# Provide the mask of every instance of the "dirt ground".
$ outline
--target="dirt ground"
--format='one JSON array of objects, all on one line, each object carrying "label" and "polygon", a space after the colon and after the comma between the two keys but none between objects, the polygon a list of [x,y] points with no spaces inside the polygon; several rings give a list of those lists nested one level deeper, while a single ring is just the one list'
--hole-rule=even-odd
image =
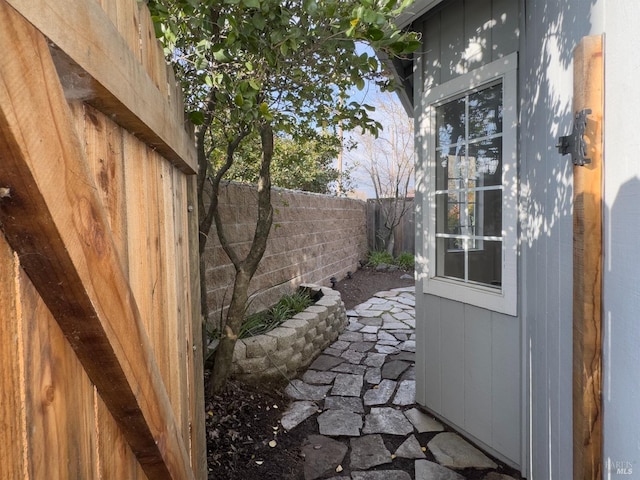
[{"label": "dirt ground", "polygon": [[[224,480],[302,480],[304,459],[300,454],[300,448],[308,434],[317,433],[317,423],[314,416],[288,433],[278,424],[283,411],[288,407],[289,400],[282,394],[288,380],[283,378],[281,383],[254,386],[231,380],[225,392],[206,400],[206,427],[208,454],[209,479]],[[412,279],[401,279],[404,271],[378,272],[365,267],[353,273],[352,277],[338,281],[335,288],[340,291],[346,308],[350,309],[372,297],[376,292],[415,284]]]}]

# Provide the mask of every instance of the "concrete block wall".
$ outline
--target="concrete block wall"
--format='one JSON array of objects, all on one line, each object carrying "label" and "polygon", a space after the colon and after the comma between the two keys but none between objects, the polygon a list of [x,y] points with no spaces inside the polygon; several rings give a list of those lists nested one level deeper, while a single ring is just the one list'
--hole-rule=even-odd
[{"label": "concrete block wall", "polygon": [[250,381],[275,379],[279,377],[290,378],[307,366],[320,354],[323,349],[333,342],[346,327],[348,322],[344,305],[338,292],[329,288],[315,285],[303,284],[314,293],[320,291],[324,294],[317,302],[270,332],[237,341],[233,357],[232,374]]},{"label": "concrete block wall", "polygon": [[[348,271],[356,271],[360,260],[367,259],[366,202],[359,200],[274,188],[272,192],[272,203],[274,207],[274,219],[265,254],[251,285],[251,292],[255,293],[250,305],[250,313],[272,306],[285,293],[289,293],[302,283],[330,286],[330,277],[344,278]],[[257,191],[254,186],[231,183],[221,188],[220,205],[227,236],[242,253],[247,253],[255,228]],[[206,278],[210,325],[218,326],[222,311],[229,303],[233,287],[234,269],[219,243],[214,225],[207,241],[206,260]]]}]

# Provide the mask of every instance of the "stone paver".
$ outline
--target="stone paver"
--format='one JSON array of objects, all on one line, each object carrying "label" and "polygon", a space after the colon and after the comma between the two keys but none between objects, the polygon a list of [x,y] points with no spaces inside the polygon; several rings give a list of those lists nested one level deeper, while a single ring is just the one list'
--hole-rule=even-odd
[{"label": "stone paver", "polygon": [[365,418],[365,424],[363,429],[363,433],[368,434],[376,433],[396,435],[407,435],[413,431],[413,426],[406,418],[402,412],[393,408],[385,407],[374,407]]},{"label": "stone paver", "polygon": [[380,342],[376,345],[375,349],[378,353],[391,354],[399,353],[400,351],[399,349],[394,346],[385,345],[381,345]]},{"label": "stone paver", "polygon": [[416,408],[413,408],[404,412],[405,415],[414,426],[418,433],[433,432],[440,432],[444,430],[442,424],[437,421]]},{"label": "stone paver", "polygon": [[392,380],[384,379],[377,385],[365,392],[364,397],[364,404],[368,406],[377,405],[383,405],[388,402],[395,390],[397,384],[398,383]]},{"label": "stone paver", "polygon": [[306,383],[311,384],[318,384],[327,385],[332,383],[335,379],[337,372],[318,371],[312,370],[307,370],[301,379]]},{"label": "stone paver", "polygon": [[364,413],[363,400],[359,397],[330,396],[325,399],[324,406],[325,410],[346,410],[357,413]]},{"label": "stone paver", "polygon": [[367,352],[373,348],[375,344],[371,342],[367,342],[363,341],[364,342],[353,342],[349,348],[349,349],[353,350],[357,352]]},{"label": "stone paver", "polygon": [[394,453],[395,457],[414,459],[421,459],[426,457],[425,453],[422,449],[422,447],[413,433],[402,443]]},{"label": "stone paver", "polygon": [[415,465],[415,480],[464,480],[463,476],[451,470],[436,463],[425,460],[416,460]]},{"label": "stone paver", "polygon": [[416,385],[415,380],[404,380],[400,382],[400,383],[395,396],[393,400],[393,405],[404,406],[411,405],[416,403],[415,398],[415,393]]},{"label": "stone paver", "polygon": [[305,458],[304,471],[305,480],[314,480],[335,471],[336,467],[341,464],[348,450],[347,446],[341,442],[319,435],[310,435],[302,448],[302,452]]},{"label": "stone paver", "polygon": [[322,354],[308,367],[311,369],[325,371],[330,370],[334,367],[340,364],[345,361],[343,359],[332,356]]},{"label": "stone paver", "polygon": [[342,363],[332,369],[335,372],[348,373],[362,375],[366,372],[367,367],[363,365],[358,365],[350,363]]},{"label": "stone paver", "polygon": [[483,480],[515,480],[514,477],[503,474],[501,474],[494,472],[489,472],[484,478],[483,476]]},{"label": "stone paver", "polygon": [[342,358],[353,364],[359,365],[363,359],[367,354],[364,352],[360,352],[350,349],[348,349],[341,353],[341,358]]},{"label": "stone paver", "polygon": [[457,469],[472,468],[482,469],[485,468],[497,468],[496,464],[479,450],[464,440],[457,434],[450,432],[437,434],[427,445],[434,456],[438,463],[444,466]]},{"label": "stone paver", "polygon": [[382,369],[382,377],[389,379],[396,380],[411,364],[408,362],[400,360],[393,360],[385,363]]},{"label": "stone paver", "polygon": [[388,356],[384,354],[380,353],[369,352],[363,362],[366,366],[376,367],[382,367],[387,357]]},{"label": "stone paver", "polygon": [[354,480],[412,480],[410,475],[406,472],[398,470],[378,470],[376,471],[355,471],[351,473],[351,479]]},{"label": "stone paver", "polygon": [[[309,435],[302,447],[305,480],[325,479],[330,480],[460,480],[465,477],[455,471],[468,468],[485,469],[483,480],[515,480],[498,472],[494,462],[455,433],[445,432],[442,424],[419,409],[416,404],[415,361],[416,357],[415,312],[414,286],[381,292],[348,312],[349,324],[342,334],[333,331],[332,342],[314,361],[300,379],[292,380],[284,392],[294,400],[281,418],[282,427],[288,432],[312,416],[317,424],[320,435]],[[413,461],[412,475],[400,469],[408,461],[394,462],[395,457]],[[416,434],[431,433],[429,444],[421,445]],[[390,440],[383,435],[393,435],[399,439],[391,441],[397,447],[392,455],[388,449]],[[293,321],[291,328],[304,328]],[[435,457],[436,463],[426,459]]]},{"label": "stone paver", "polygon": [[363,375],[356,375],[352,374],[338,373],[335,379],[331,395],[337,396],[359,397],[363,386]]},{"label": "stone paver", "polygon": [[364,378],[365,381],[370,384],[378,384],[380,383],[382,378],[381,375],[381,368],[372,367],[367,369]]},{"label": "stone paver", "polygon": [[331,385],[311,385],[297,379],[293,379],[285,389],[286,396],[298,400],[306,400],[315,401],[322,400],[327,394],[332,387]]},{"label": "stone paver", "polygon": [[391,454],[384,444],[382,437],[379,435],[368,435],[358,438],[351,438],[350,443],[351,448],[350,463],[351,469],[364,470],[383,464],[392,462]]},{"label": "stone paver", "polygon": [[318,406],[316,403],[309,401],[299,401],[293,403],[283,415],[281,422],[282,425],[288,432],[318,411]]},{"label": "stone paver", "polygon": [[362,428],[363,422],[361,415],[347,410],[327,410],[318,416],[319,431],[321,435],[334,436],[359,436]]}]

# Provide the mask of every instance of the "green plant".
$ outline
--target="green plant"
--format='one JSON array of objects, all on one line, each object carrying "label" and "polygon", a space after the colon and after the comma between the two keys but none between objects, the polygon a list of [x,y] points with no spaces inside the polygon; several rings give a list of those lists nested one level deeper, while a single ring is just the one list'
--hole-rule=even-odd
[{"label": "green plant", "polygon": [[373,267],[377,266],[381,264],[393,264],[394,262],[392,255],[385,251],[370,251],[368,258],[368,265]]},{"label": "green plant", "polygon": [[291,318],[296,314],[301,312],[314,302],[314,301],[306,291],[297,291],[291,294],[284,295],[277,303],[267,310],[255,313],[247,316],[240,329],[239,338],[245,338],[262,334],[272,330]]},{"label": "green plant", "polygon": [[415,259],[414,255],[408,252],[402,252],[395,260],[396,265],[403,269],[413,269],[415,266]]}]

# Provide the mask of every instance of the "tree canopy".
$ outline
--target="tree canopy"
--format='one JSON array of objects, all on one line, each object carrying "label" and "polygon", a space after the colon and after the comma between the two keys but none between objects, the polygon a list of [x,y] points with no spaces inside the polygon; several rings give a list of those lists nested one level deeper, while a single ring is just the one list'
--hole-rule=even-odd
[{"label": "tree canopy", "polygon": [[410,53],[419,45],[414,35],[398,32],[392,20],[411,1],[379,0],[150,0],[149,6],[157,23],[157,32],[168,54],[173,58],[186,95],[190,119],[198,126],[210,121],[216,123],[227,139],[236,137],[257,122],[269,121],[276,132],[285,132],[293,136],[316,134],[318,127],[336,126],[340,121],[346,131],[359,127],[372,131],[381,126],[367,115],[373,107],[348,101],[348,90],[354,86],[363,88],[366,80],[374,80],[384,87],[389,86],[389,80],[381,74],[380,64],[375,56],[357,49],[357,42],[363,42],[394,56]]}]

